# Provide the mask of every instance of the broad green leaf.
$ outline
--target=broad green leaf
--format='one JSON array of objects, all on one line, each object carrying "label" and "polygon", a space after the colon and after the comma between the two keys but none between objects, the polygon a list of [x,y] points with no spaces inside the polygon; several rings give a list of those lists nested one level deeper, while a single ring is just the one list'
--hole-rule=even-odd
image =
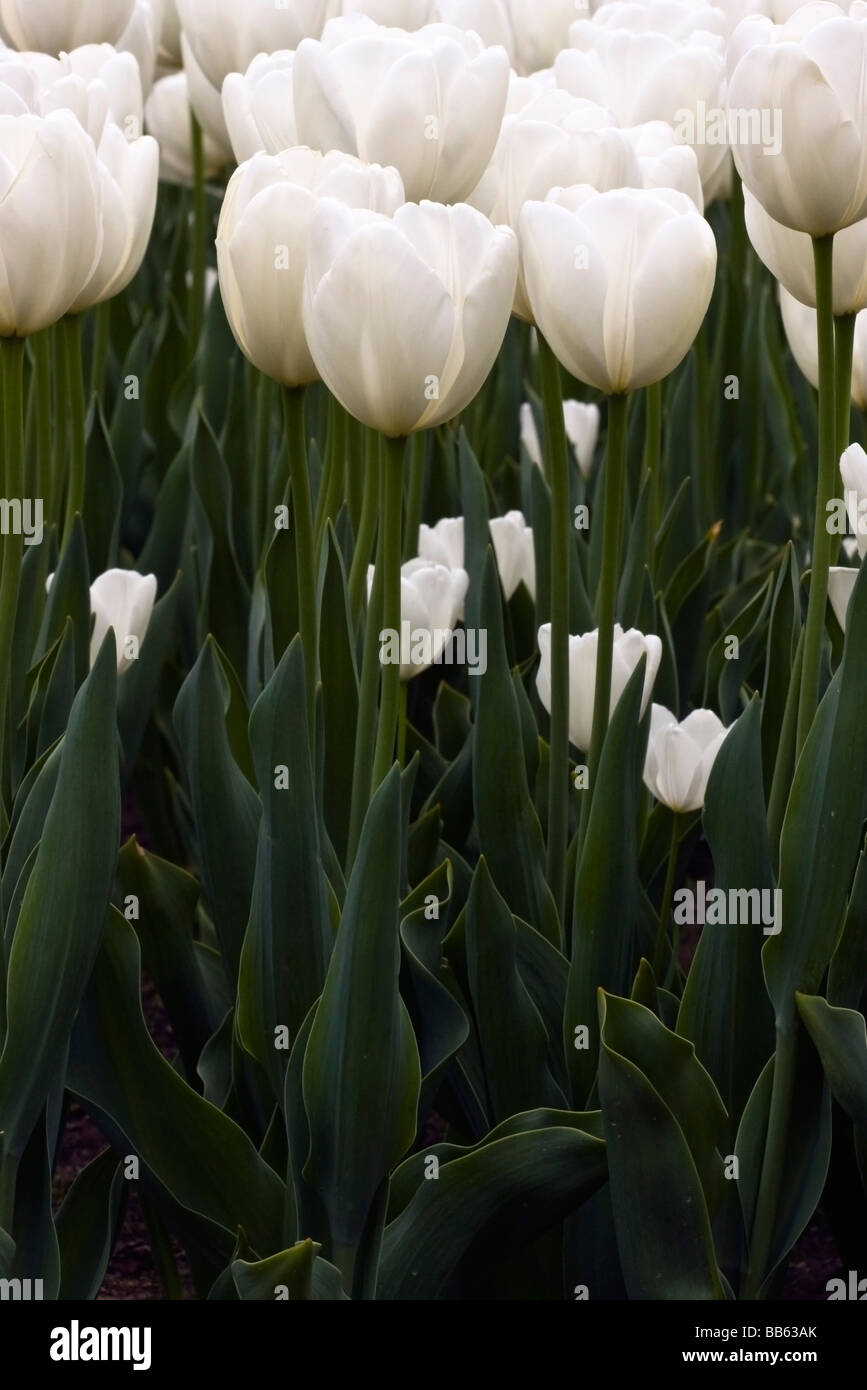
[{"label": "broad green leaf", "polygon": [[124,1183],[120,1159],[112,1149],[106,1149],[79,1172],[65,1196],[57,1214],[56,1222],[60,1253],[61,1277],[59,1296],[61,1300],[95,1300],[102,1284],[111,1256],[117,1229]]},{"label": "broad green leaf", "polygon": [[250,1263],[239,1259],[232,1262],[231,1271],[240,1299],[259,1301],[279,1300],[298,1301],[339,1301],[347,1299],[338,1270],[319,1256],[320,1245],[308,1239],[259,1263]]}]

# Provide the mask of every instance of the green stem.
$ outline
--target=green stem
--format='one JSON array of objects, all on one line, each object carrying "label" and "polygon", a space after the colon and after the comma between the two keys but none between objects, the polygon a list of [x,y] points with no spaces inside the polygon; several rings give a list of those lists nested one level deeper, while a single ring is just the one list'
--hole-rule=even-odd
[{"label": "green stem", "polygon": [[68,540],[76,515],[83,513],[84,506],[86,473],[86,416],[81,334],[81,316],[66,316],[58,327],[62,336],[65,365],[65,379],[68,390],[68,401],[71,417],[71,457],[66,499],[64,530],[64,542]]},{"label": "green stem", "polygon": [[[673,811],[666,875],[660,906],[659,923],[655,944],[653,960],[654,975],[659,983],[664,962],[665,944],[671,913],[674,884],[677,865],[680,827],[680,815]],[[671,957],[676,961],[677,943],[674,943]]]},{"label": "green stem", "polygon": [[55,489],[52,462],[52,356],[51,329],[32,335],[30,342],[33,355],[33,388],[36,400],[36,445],[38,493],[43,499],[46,525],[50,525],[58,521],[59,501]]},{"label": "green stem", "polygon": [[96,306],[93,317],[93,342],[91,359],[90,396],[102,397],[110,343],[111,301],[109,300]]},{"label": "green stem", "polygon": [[613,645],[617,596],[620,574],[620,557],[626,466],[628,397],[624,395],[609,396],[608,440],[604,485],[603,549],[596,618],[598,629],[597,656],[591,741],[588,758],[589,786],[582,799],[578,851],[580,861],[604,740],[608,728],[613,658]]},{"label": "green stem", "polygon": [[422,430],[412,437],[410,445],[409,477],[406,510],[406,525],[403,556],[404,560],[410,560],[418,554],[418,540],[422,514],[426,473],[427,434]]},{"label": "green stem", "polygon": [[343,500],[346,462],[345,458],[348,416],[343,407],[333,397],[330,402],[331,414],[331,423],[329,431],[327,461],[325,474],[317,502],[314,546],[316,556],[320,553],[322,542],[328,521],[336,518]]},{"label": "green stem", "polygon": [[[25,339],[4,339],[0,347],[4,417],[4,449],[3,492],[4,498],[24,500],[23,395],[23,379]],[[0,582],[0,771],[4,790],[9,780],[5,775],[6,734],[9,721],[8,702],[15,621],[17,611],[23,546],[22,537],[11,532],[3,540],[3,561]],[[0,907],[0,931],[2,931],[2,907]]]},{"label": "green stem", "polygon": [[[384,544],[383,528],[380,526],[372,587],[367,601],[354,759],[346,870],[347,878],[354,862],[365,814],[369,803],[375,739],[376,701],[379,677],[380,633],[384,582],[383,548]],[[374,502],[374,525],[383,481],[379,457],[381,438],[374,430],[367,430],[367,442],[371,465],[365,472],[365,510],[370,496]],[[368,545],[362,571],[362,582],[366,584]],[[352,568],[354,573],[359,552],[358,545]]]},{"label": "green stem", "polygon": [[365,442],[364,489],[361,516],[357,534],[348,584],[350,607],[353,617],[357,617],[360,611],[364,589],[378,517],[380,477],[379,437],[374,430],[365,429]]},{"label": "green stem", "polygon": [[650,473],[650,491],[648,553],[653,554],[653,543],[662,523],[664,504],[664,482],[661,465],[662,397],[662,382],[655,382],[645,389],[645,407],[646,411],[644,451],[644,470]]},{"label": "green stem", "polygon": [[569,751],[569,557],[572,519],[570,509],[569,460],[565,430],[559,361],[540,332],[539,337],[539,357],[545,418],[546,472],[551,491],[550,601],[551,609],[551,685],[550,742],[547,853],[547,875],[561,923],[565,920],[565,871],[568,827]]},{"label": "green stem", "polygon": [[402,767],[405,763],[407,728],[407,714],[408,686],[406,682],[400,682],[399,694],[398,726],[397,747],[397,759]]},{"label": "green stem", "polygon": [[284,414],[292,497],[292,513],[295,530],[295,548],[300,630],[307,674],[308,716],[312,730],[315,720],[314,696],[318,671],[317,632],[312,518],[304,415],[305,389],[301,388],[285,388],[283,394]]},{"label": "green stem", "polygon": [[267,510],[269,501],[270,447],[271,418],[273,399],[273,382],[263,374],[257,372],[255,388],[255,440],[251,487],[251,533],[254,567],[258,565],[273,534],[273,526],[269,527]]},{"label": "green stem", "polygon": [[797,1068],[797,1023],[794,1017],[778,1018],[770,1109],[750,1249],[750,1255],[744,1297],[748,1300],[756,1300],[768,1273],[784,1168],[787,1156],[790,1122]]},{"label": "green stem", "polygon": [[204,315],[207,220],[207,202],[205,184],[203,131],[195,116],[191,112],[192,144],[194,177],[193,188],[193,223],[191,276],[188,319],[190,360],[195,357],[201,335]]},{"label": "green stem", "polygon": [[[403,466],[406,444],[406,438],[386,439],[383,461],[384,475],[383,554],[383,629],[401,632],[401,546],[403,487]],[[381,697],[371,791],[376,790],[384,779],[394,759],[400,688],[400,665],[394,661],[381,666]]]},{"label": "green stem", "polygon": [[804,646],[804,629],[799,636],[791,672],[781,728],[768,805],[767,821],[769,837],[775,870],[779,864],[779,843],[791,786],[795,753],[796,725]]},{"label": "green stem", "polygon": [[[856,314],[835,316],[834,323],[835,355],[835,451],[838,464],[841,456],[850,443],[851,407],[851,382]],[[830,563],[835,564],[841,539],[835,534],[831,539]]]},{"label": "green stem", "polygon": [[819,366],[819,460],[814,522],[812,561],[797,728],[796,757],[800,755],[814,718],[818,703],[828,585],[828,575],[834,540],[828,529],[827,502],[835,497],[837,472],[835,428],[834,331],[832,289],[833,235],[813,238],[817,304],[817,323]]}]

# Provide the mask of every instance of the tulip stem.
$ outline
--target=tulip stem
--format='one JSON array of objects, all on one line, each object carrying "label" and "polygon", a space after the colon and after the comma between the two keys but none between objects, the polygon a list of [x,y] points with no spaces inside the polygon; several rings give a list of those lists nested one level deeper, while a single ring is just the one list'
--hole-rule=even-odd
[{"label": "tulip stem", "polygon": [[406,514],[406,527],[403,557],[406,562],[418,554],[418,544],[423,505],[426,469],[427,433],[422,431],[412,437],[410,448],[409,475]]},{"label": "tulip stem", "polygon": [[54,471],[52,465],[52,358],[50,328],[34,335],[29,339],[33,355],[33,387],[36,403],[36,476],[38,491],[36,495],[43,497],[46,524],[50,525],[58,519],[55,509],[59,504],[55,491]]},{"label": "tulip stem", "polygon": [[835,496],[837,471],[836,447],[835,368],[832,269],[833,235],[813,238],[816,289],[819,372],[819,457],[811,563],[812,567],[805,632],[805,642],[797,727],[796,756],[800,755],[814,718],[818,703],[828,587],[828,575],[833,549],[834,538],[829,530],[827,504]]},{"label": "tulip stem", "polygon": [[[3,472],[4,497],[23,499],[24,487],[23,409],[23,379],[25,339],[4,339],[0,348],[0,371],[2,378],[5,462]],[[0,581],[0,775],[5,773],[6,734],[9,721],[8,702],[12,653],[22,560],[22,538],[11,531],[3,540],[3,560]],[[7,780],[4,774],[0,786],[5,793]],[[0,931],[2,931],[2,907],[0,907]]]},{"label": "tulip stem", "polygon": [[[383,461],[384,476],[383,539],[382,554],[383,576],[383,629],[401,633],[401,545],[403,490],[403,466],[406,438],[386,439]],[[400,664],[393,661],[381,666],[381,697],[371,790],[374,794],[387,774],[394,758],[400,695]]]},{"label": "tulip stem", "polygon": [[[657,982],[659,983],[664,960],[665,944],[671,913],[675,875],[677,866],[680,831],[680,814],[673,812],[666,874],[662,897],[660,901],[659,921],[653,959],[653,969]],[[679,942],[675,940],[672,947],[672,963],[676,964]]]},{"label": "tulip stem", "polygon": [[65,365],[65,382],[68,392],[68,402],[71,415],[71,459],[66,498],[64,533],[64,543],[68,540],[77,514],[83,514],[85,493],[86,455],[86,427],[85,390],[82,357],[81,318],[77,315],[68,315],[58,327],[62,336]]},{"label": "tulip stem", "polygon": [[617,595],[620,575],[620,556],[626,468],[628,396],[614,395],[608,398],[608,444],[605,465],[602,563],[596,614],[598,632],[593,714],[589,755],[589,786],[582,800],[579,834],[579,855],[582,849],[604,741],[609,719]]},{"label": "tulip stem", "polygon": [[571,532],[569,469],[559,362],[541,332],[538,336],[542,391],[545,414],[546,471],[551,491],[550,558],[551,665],[550,744],[547,843],[547,876],[561,924],[565,922],[565,872],[568,826],[569,751],[569,571]]},{"label": "tulip stem", "polygon": [[96,306],[93,316],[93,343],[91,357],[90,388],[90,397],[101,397],[103,391],[106,365],[110,346],[111,304],[110,300]]},{"label": "tulip stem", "polygon": [[664,504],[664,490],[661,463],[662,397],[662,382],[649,384],[645,391],[645,412],[644,469],[649,474],[650,504],[648,509],[649,523],[649,552],[652,556],[654,543],[662,523]]},{"label": "tulip stem", "polygon": [[205,186],[204,153],[204,141],[202,128],[195,115],[191,112],[191,130],[194,180],[193,185],[193,219],[192,260],[188,320],[190,360],[195,358],[201,335],[204,317],[207,221],[207,202]]},{"label": "tulip stem", "polygon": [[[355,747],[346,868],[347,878],[353,865],[369,800],[375,736],[376,702],[379,668],[379,634],[384,582],[383,547],[383,530],[380,526],[372,585],[367,601]],[[364,512],[371,502],[372,528],[376,526],[382,480],[380,461],[380,436],[372,428],[366,431],[368,459],[365,476]],[[358,574],[360,591],[357,602],[361,604],[364,584],[366,580],[373,529],[370,529],[364,549],[358,540],[352,567],[353,576]],[[356,603],[352,602],[352,613],[356,613]]]},{"label": "tulip stem", "polygon": [[272,399],[272,381],[262,373],[256,372],[257,380],[253,388],[255,396],[255,442],[251,486],[251,521],[253,565],[256,570],[263,559],[268,544],[274,533],[268,522]]},{"label": "tulip stem", "polygon": [[318,558],[328,521],[336,518],[343,500],[348,416],[342,406],[332,397],[330,404],[331,417],[327,445],[327,463],[317,502],[314,544],[314,553]]},{"label": "tulip stem", "polygon": [[284,415],[292,498],[292,512],[295,530],[295,548],[299,619],[299,627],[304,653],[307,678],[308,713],[311,731],[315,724],[315,692],[318,669],[318,657],[315,589],[316,579],[314,568],[312,516],[307,457],[307,447],[304,417],[305,392],[303,388],[285,388],[283,393]]},{"label": "tulip stem", "polygon": [[[856,314],[845,314],[834,317],[835,359],[835,449],[837,462],[850,443],[852,368]],[[839,537],[835,534],[831,540],[830,564],[836,562],[839,546]]]},{"label": "tulip stem", "polygon": [[744,1296],[748,1301],[757,1299],[766,1278],[776,1226],[782,1180],[787,1153],[792,1105],[797,1073],[797,1021],[793,1006],[789,1014],[777,1019],[771,1099],[753,1227],[751,1234],[749,1260]]},{"label": "tulip stem", "polygon": [[361,513],[350,572],[348,587],[351,614],[355,619],[360,612],[368,567],[370,563],[372,545],[376,529],[379,505],[380,464],[379,451],[379,437],[373,429],[365,428],[365,448],[364,489]]}]

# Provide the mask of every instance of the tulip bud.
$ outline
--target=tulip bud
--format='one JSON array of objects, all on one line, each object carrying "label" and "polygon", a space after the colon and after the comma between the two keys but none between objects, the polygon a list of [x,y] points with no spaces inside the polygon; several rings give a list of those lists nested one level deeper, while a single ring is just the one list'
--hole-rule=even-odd
[{"label": "tulip bud", "polygon": [[136,59],[140,74],[143,96],[149,94],[153,85],[156,69],[160,30],[163,16],[162,0],[137,0],[129,22],[117,43],[118,52],[130,54]]},{"label": "tulip bud", "polygon": [[207,82],[219,94],[225,77],[232,72],[245,72],[257,54],[297,48],[305,37],[321,34],[328,12],[327,0],[292,0],[292,4],[275,4],[275,0],[175,0],[183,32],[197,64]]},{"label": "tulip bud", "polygon": [[122,35],[132,16],[135,0],[0,0],[0,21],[12,45],[20,50],[34,50],[56,56],[86,44],[97,43],[115,43]]},{"label": "tulip bud", "polygon": [[[783,225],[770,217],[754,195],[744,187],[744,211],[746,228],[751,242],[758,256],[785,289],[804,304],[815,308],[816,300],[813,248],[810,236]],[[862,220],[836,234],[833,245],[833,310],[835,315],[855,313],[867,306],[867,220]]]},{"label": "tulip bud", "polygon": [[295,117],[292,75],[295,53],[283,50],[273,54],[259,54],[244,74],[232,73],[225,78],[222,91],[223,112],[236,160],[239,164],[261,151],[273,155],[300,144]]},{"label": "tulip bud", "polygon": [[4,168],[5,193],[0,204],[0,244],[3,248],[3,275],[0,281],[0,337],[27,336],[58,321],[69,310],[99,265],[103,244],[101,178],[94,144],[71,112],[57,111],[44,118],[30,115],[0,116],[0,160]]},{"label": "tulip bud", "polygon": [[221,87],[212,84],[201,67],[185,32],[180,36],[184,70],[186,75],[189,104],[204,133],[224,152],[222,162],[227,162],[231,152],[231,144],[225,120],[221,95]]},{"label": "tulip bud", "polygon": [[[91,612],[95,620],[90,642],[90,664],[94,664],[109,628],[114,630],[117,652],[117,670],[119,675],[126,671],[137,657],[148,628],[157,593],[157,578],[153,575],[143,576],[133,570],[111,569],[98,576],[90,588]],[[54,577],[52,573],[46,581],[46,591],[50,590]]]},{"label": "tulip bud", "polygon": [[465,556],[464,517],[441,518],[433,528],[423,523],[419,528],[418,551],[419,557],[451,569],[464,569]]},{"label": "tulip bud", "polygon": [[575,377],[610,394],[623,393],[663,379],[680,363],[694,341],[710,302],[716,266],[716,244],[709,226],[686,195],[670,190],[621,189],[599,194],[588,188],[554,191],[546,202],[527,202],[521,214],[522,263],[530,304],[539,328],[562,363]]},{"label": "tulip bud", "polygon": [[[160,155],[160,179],[171,184],[191,186],[194,180],[191,116],[187,73],[182,71],[162,78],[155,83],[145,107],[146,129],[157,139]],[[230,157],[229,150],[203,130],[204,169],[206,178],[213,177]]]},{"label": "tulip bud", "polygon": [[[590,746],[595,693],[598,635],[598,629],[583,635],[569,637],[569,739],[575,747],[586,752]],[[661,663],[662,643],[656,635],[646,636],[634,628],[624,632],[620,624],[615,624],[609,719],[612,714],[630,678],[642,656],[647,655],[641,710],[645,711]],[[550,714],[551,702],[551,624],[543,624],[538,633],[540,662],[537,678],[537,691],[544,707]]]},{"label": "tulip bud", "polygon": [[360,14],[330,21],[319,43],[309,39],[298,47],[293,72],[296,122],[300,141],[314,148],[344,150],[366,161],[395,166],[402,175],[408,200],[432,199],[446,203],[460,202],[475,188],[494,150],[504,111],[509,79],[509,58],[502,48],[486,49],[477,35],[446,25],[430,25],[414,33],[378,27]]},{"label": "tulip bud", "polygon": [[312,358],[330,390],[354,417],[393,438],[451,420],[473,400],[490,372],[505,336],[517,277],[517,241],[509,229],[493,227],[483,215],[465,205],[446,207],[435,203],[406,204],[390,219],[325,199],[319,203],[312,222],[304,296],[304,325]]},{"label": "tulip bud", "polygon": [[649,737],[644,773],[644,782],[656,799],[677,813],[691,812],[701,809],[704,803],[708,779],[720,747],[729,731],[714,712],[706,709],[695,710],[680,723],[663,705],[653,704]]},{"label": "tulip bud", "polygon": [[[449,643],[463,608],[469,581],[466,571],[461,568],[448,568],[417,557],[401,567],[401,632],[397,634],[383,634],[382,660],[396,648],[399,653],[401,681],[406,682],[418,675],[440,659]],[[370,565],[367,578],[368,596],[372,589],[375,567]]]},{"label": "tulip bud", "polygon": [[[564,422],[567,438],[572,446],[582,476],[587,480],[592,470],[600,423],[600,412],[598,406],[573,400],[563,401]],[[541,443],[531,405],[525,402],[520,409],[520,428],[521,440],[531,461],[544,470],[544,462]]]},{"label": "tulip bud", "polygon": [[102,250],[99,261],[90,279],[70,307],[69,313],[80,313],[119,294],[131,281],[141,266],[148,244],[155,216],[159,174],[159,146],[149,135],[129,142],[117,126],[110,124],[106,128],[98,149],[100,178],[102,185]]},{"label": "tulip bud", "polygon": [[242,351],[260,370],[282,384],[296,386],[316,380],[317,372],[305,338],[301,306],[311,224],[318,199],[338,200],[379,213],[392,213],[403,201],[403,188],[396,170],[365,165],[353,157],[334,151],[326,155],[299,146],[275,156],[259,154],[238,168],[229,183],[220,218],[217,237],[217,255],[222,297],[231,328]]},{"label": "tulip bud", "polygon": [[489,524],[496,560],[505,597],[508,602],[523,581],[531,598],[536,599],[536,564],[532,529],[528,526],[522,513],[517,510],[511,510],[503,517],[493,518]]}]

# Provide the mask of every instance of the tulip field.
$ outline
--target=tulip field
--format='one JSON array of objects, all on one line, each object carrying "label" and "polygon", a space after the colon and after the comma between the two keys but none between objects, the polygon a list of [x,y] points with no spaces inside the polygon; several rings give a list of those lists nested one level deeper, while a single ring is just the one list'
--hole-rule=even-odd
[{"label": "tulip field", "polygon": [[[0,1330],[11,1302],[476,1301],[797,1303],[867,1298],[867,512],[867,3],[782,0],[0,0]],[[80,1310],[52,1332],[51,1361],[106,1359]]]}]

